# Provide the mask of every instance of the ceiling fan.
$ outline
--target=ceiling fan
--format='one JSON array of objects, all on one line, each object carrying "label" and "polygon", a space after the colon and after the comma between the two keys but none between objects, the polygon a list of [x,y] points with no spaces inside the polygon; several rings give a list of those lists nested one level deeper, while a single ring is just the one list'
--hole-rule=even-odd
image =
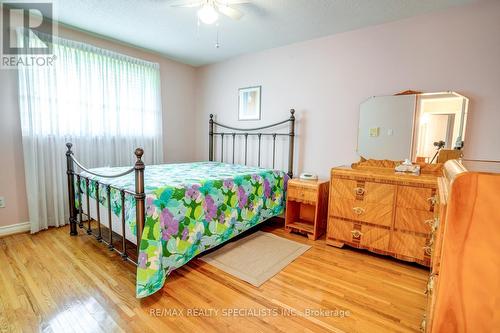
[{"label": "ceiling fan", "polygon": [[200,0],[198,1],[187,1],[184,3],[175,4],[171,4],[171,7],[175,7],[192,8],[199,7],[197,14],[200,21],[206,24],[212,24],[217,21],[219,17],[219,13],[228,17],[235,20],[239,20],[243,15],[241,11],[231,7],[231,5],[238,4],[243,4],[251,2],[249,1],[234,1],[212,0]]}]

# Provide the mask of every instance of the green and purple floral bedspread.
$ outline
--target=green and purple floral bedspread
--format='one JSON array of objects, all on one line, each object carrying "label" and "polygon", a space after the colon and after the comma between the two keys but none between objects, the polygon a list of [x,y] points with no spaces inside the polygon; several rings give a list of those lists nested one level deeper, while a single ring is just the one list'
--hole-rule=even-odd
[{"label": "green and purple floral bedspread", "polygon": [[[144,297],[152,294],[162,288],[168,275],[200,253],[226,241],[271,217],[281,214],[284,210],[287,175],[281,171],[214,162],[198,162],[181,164],[147,165],[145,170],[146,214],[145,226],[140,245],[137,273],[136,297]],[[116,188],[134,191],[134,173],[115,179],[105,179],[86,174],[85,176]],[[135,200],[132,195],[127,194],[125,208],[126,223],[135,235]],[[111,204],[113,213],[119,217],[122,209],[119,190],[111,189]],[[109,174],[118,173],[128,168],[99,168],[92,171]],[[99,197],[101,204],[108,207],[105,191],[101,190]],[[95,200],[95,184],[92,180],[89,185],[90,194]],[[85,182],[81,181],[81,191],[86,194]]]}]

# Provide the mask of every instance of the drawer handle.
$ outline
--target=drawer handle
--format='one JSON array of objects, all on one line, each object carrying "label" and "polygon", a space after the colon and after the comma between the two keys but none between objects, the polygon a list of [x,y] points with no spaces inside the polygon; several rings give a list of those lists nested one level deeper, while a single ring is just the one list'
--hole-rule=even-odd
[{"label": "drawer handle", "polygon": [[439,220],[438,218],[434,218],[434,219],[425,220],[424,223],[430,226],[432,233],[434,233],[437,229],[439,224]]},{"label": "drawer handle", "polygon": [[365,194],[365,189],[361,187],[358,187],[354,188],[354,190],[356,194],[356,195],[360,195],[360,196]]},{"label": "drawer handle", "polygon": [[432,294],[434,287],[434,279],[435,279],[433,274],[432,273],[429,277],[429,278],[425,292],[426,295],[432,295]]},{"label": "drawer handle", "polygon": [[365,211],[365,209],[361,207],[353,207],[353,212],[358,215],[360,215],[364,213]]},{"label": "drawer handle", "polygon": [[359,239],[363,234],[361,231],[357,230],[353,230],[351,231],[353,238]]},{"label": "drawer handle", "polygon": [[426,319],[425,314],[421,322],[420,327],[420,332],[425,333],[426,331]]},{"label": "drawer handle", "polygon": [[437,201],[436,196],[431,196],[433,197],[430,197],[426,200],[430,202],[431,206],[432,206],[436,205]]},{"label": "drawer handle", "polygon": [[428,246],[423,247],[424,253],[430,256],[432,253],[432,247],[428,245]]},{"label": "drawer handle", "polygon": [[432,226],[434,223],[434,219],[428,219],[430,220],[425,220],[424,223],[432,227]]}]

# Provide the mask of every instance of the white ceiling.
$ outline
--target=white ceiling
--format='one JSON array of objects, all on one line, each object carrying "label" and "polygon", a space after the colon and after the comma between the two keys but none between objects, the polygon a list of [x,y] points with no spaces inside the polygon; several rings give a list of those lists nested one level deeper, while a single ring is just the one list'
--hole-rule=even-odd
[{"label": "white ceiling", "polygon": [[169,0],[54,0],[56,13],[55,19],[65,24],[160,53],[170,58],[195,66],[218,62],[242,54],[266,49],[314,38],[404,18],[471,2],[476,0],[252,0],[250,4],[235,4],[234,7],[244,12],[243,18],[237,22],[223,16],[219,21],[219,28],[221,48],[215,49],[217,27],[201,24],[198,30],[196,15],[197,8],[174,8],[169,4],[181,2]]}]

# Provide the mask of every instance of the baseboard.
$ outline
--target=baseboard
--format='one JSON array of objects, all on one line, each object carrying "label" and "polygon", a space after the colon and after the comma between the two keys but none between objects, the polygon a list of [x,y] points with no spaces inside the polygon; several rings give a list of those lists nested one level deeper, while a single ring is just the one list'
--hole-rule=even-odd
[{"label": "baseboard", "polygon": [[30,222],[23,222],[25,223],[11,224],[13,225],[4,226],[0,226],[0,237],[20,233],[29,232],[31,228]]}]

